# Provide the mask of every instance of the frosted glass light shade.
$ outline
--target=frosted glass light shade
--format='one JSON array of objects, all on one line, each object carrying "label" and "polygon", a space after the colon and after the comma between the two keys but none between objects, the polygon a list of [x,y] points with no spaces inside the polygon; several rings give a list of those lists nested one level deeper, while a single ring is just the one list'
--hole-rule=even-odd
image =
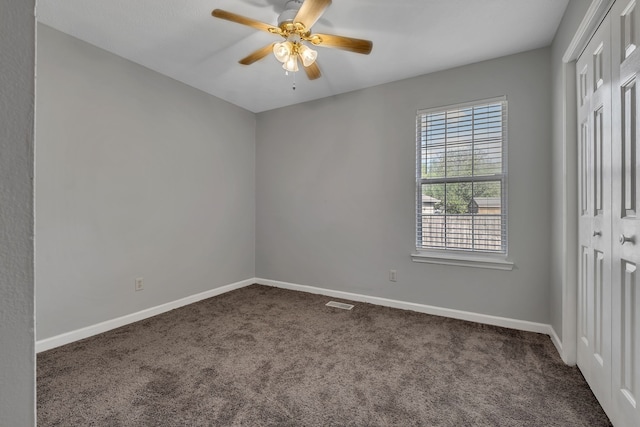
[{"label": "frosted glass light shade", "polygon": [[301,45],[299,49],[300,55],[302,61],[304,66],[307,67],[313,64],[315,61],[317,57],[317,51],[314,50],[310,48],[305,45]]},{"label": "frosted glass light shade", "polygon": [[289,60],[292,50],[293,44],[288,41],[283,42],[274,44],[273,51],[274,55],[278,61],[284,63]]},{"label": "frosted glass light shade", "polygon": [[286,71],[291,72],[297,72],[299,68],[298,67],[297,55],[290,55],[286,62],[283,63],[283,67]]}]

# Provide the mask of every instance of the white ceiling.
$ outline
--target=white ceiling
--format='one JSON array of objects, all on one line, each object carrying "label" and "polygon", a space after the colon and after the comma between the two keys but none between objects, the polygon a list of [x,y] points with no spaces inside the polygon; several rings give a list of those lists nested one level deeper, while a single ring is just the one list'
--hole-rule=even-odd
[{"label": "white ceiling", "polygon": [[237,61],[260,47],[278,40],[278,36],[212,17],[211,10],[219,8],[274,25],[287,0],[39,0],[36,13],[38,21],[251,111],[258,112],[398,80],[545,46],[550,44],[569,0],[335,0],[314,27],[313,31],[373,40],[373,51],[367,56],[318,46],[318,63],[323,76],[316,81],[309,81],[302,70],[295,75],[297,90],[292,90],[293,76],[287,76],[272,54],[251,66],[240,65]]}]

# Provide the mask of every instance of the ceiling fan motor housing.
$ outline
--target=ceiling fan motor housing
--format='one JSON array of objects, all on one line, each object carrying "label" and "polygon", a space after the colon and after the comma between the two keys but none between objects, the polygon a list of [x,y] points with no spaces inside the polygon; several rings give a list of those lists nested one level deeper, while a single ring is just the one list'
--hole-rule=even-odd
[{"label": "ceiling fan motor housing", "polygon": [[280,26],[284,23],[293,22],[299,10],[302,5],[302,0],[291,0],[286,3],[284,11],[279,15],[278,20],[278,26]]}]

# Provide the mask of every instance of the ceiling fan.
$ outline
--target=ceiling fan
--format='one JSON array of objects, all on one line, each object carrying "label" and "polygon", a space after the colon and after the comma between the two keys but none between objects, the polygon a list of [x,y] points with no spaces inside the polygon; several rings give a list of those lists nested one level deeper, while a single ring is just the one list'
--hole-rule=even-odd
[{"label": "ceiling fan", "polygon": [[311,29],[330,4],[332,0],[289,0],[286,5],[284,12],[279,15],[277,27],[275,26],[220,9],[216,9],[211,12],[214,17],[231,21],[280,36],[285,40],[279,43],[275,42],[253,52],[239,61],[240,64],[249,65],[265,57],[272,52],[278,61],[280,61],[287,72],[298,72],[298,61],[302,62],[303,67],[309,79],[314,80],[321,76],[320,70],[316,62],[317,52],[309,47],[305,42],[315,46],[321,46],[339,49],[362,54],[369,54],[372,49],[372,41],[335,35],[318,33],[312,33]]}]

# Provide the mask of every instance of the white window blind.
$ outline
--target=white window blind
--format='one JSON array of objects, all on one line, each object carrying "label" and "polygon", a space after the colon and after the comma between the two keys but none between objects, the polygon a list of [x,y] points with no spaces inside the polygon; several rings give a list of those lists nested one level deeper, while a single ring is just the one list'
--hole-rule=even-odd
[{"label": "white window blind", "polygon": [[417,249],[431,249],[507,254],[507,218],[506,187],[507,173],[506,154],[507,100],[504,97],[467,104],[417,111]]}]

